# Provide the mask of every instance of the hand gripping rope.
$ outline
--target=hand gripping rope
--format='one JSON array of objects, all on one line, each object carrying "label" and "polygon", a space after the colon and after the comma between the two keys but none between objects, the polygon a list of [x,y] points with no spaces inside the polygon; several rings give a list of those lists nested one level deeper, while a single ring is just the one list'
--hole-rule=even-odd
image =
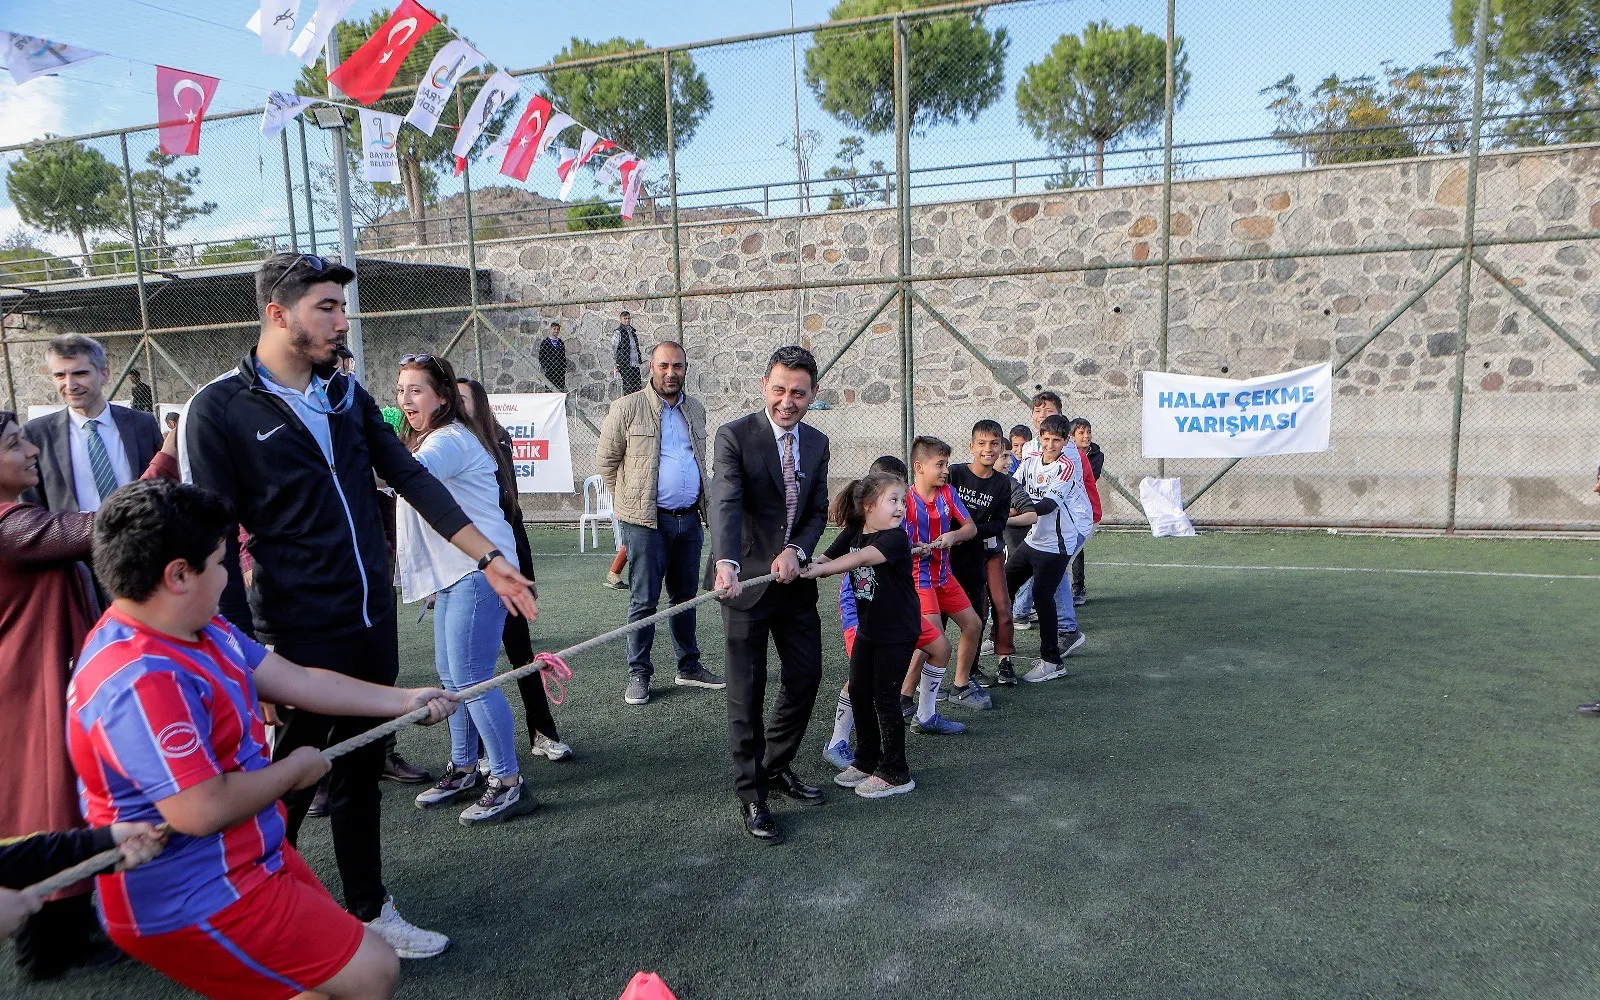
[{"label": "hand gripping rope", "polygon": [[[456,700],[462,702],[539,671],[551,702],[560,706],[565,698],[565,681],[573,676],[566,661],[577,655],[684,612],[713,599],[721,599],[724,591],[713,590],[639,620],[601,634],[555,653],[540,653],[528,664],[495,676],[458,692]],[[112,848],[22,890],[40,900],[100,872],[116,867],[122,859],[120,848]],[[323,756],[330,761],[384,738],[390,734],[426,720],[429,710],[424,707],[386,721],[365,732],[322,750]],[[745,588],[775,581],[778,574],[770,573],[743,581]],[[171,833],[170,825],[164,823],[157,825],[158,832]],[[551,691],[552,681],[559,694]]]}]

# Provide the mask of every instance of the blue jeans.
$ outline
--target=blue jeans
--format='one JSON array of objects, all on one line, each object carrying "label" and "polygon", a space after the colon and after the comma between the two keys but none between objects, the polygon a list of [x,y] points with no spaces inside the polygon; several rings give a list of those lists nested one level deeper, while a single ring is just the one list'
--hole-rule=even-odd
[{"label": "blue jeans", "polygon": [[[645,619],[657,611],[664,582],[670,604],[680,604],[695,597],[700,580],[703,530],[697,510],[675,516],[658,510],[658,527],[653,529],[624,521],[621,525],[627,554],[630,586],[629,623]],[[696,635],[696,611],[690,610],[669,619],[679,674],[694,671],[702,665]],[[650,677],[654,670],[650,659],[656,629],[652,624],[629,634],[627,639],[628,671]]]},{"label": "blue jeans", "polygon": [[[1071,573],[1065,575],[1056,590],[1056,600],[1058,631],[1063,632],[1076,631],[1078,627],[1072,596]],[[1014,621],[1034,612],[1033,589],[1033,580],[1029,578],[1018,592],[1013,603],[1013,611]]]},{"label": "blue jeans", "polygon": [[[454,693],[494,676],[507,610],[482,573],[475,571],[436,594],[434,626],[436,665],[443,688]],[[475,768],[480,734],[488,754],[492,774],[501,778],[519,771],[514,742],[513,716],[505,695],[497,688],[469,700],[448,719],[453,767]]]}]

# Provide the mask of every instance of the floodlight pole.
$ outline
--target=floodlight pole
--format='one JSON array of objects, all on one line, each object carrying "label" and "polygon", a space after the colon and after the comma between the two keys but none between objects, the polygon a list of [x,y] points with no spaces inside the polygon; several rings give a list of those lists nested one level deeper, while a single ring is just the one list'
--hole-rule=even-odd
[{"label": "floodlight pole", "polygon": [[[340,256],[345,265],[353,271],[357,271],[356,241],[353,226],[347,156],[346,127],[334,129],[336,190],[339,207]],[[346,310],[349,315],[349,329],[345,344],[353,356],[353,372],[358,382],[367,383],[358,283],[357,278],[346,286]],[[336,30],[329,34],[325,47],[325,61],[330,76],[340,63]],[[344,96],[329,79],[327,96],[338,100]]]}]

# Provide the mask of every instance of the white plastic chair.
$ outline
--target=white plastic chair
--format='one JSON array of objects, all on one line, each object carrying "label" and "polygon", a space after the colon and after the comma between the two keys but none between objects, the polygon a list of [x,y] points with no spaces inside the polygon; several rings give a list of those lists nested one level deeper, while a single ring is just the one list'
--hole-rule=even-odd
[{"label": "white plastic chair", "polygon": [[609,520],[613,533],[616,549],[622,548],[620,529],[615,518],[612,494],[606,489],[603,476],[593,475],[586,479],[583,486],[584,510],[578,522],[580,547],[580,552],[585,551],[584,528],[588,526],[591,538],[589,544],[598,549],[598,525]]}]

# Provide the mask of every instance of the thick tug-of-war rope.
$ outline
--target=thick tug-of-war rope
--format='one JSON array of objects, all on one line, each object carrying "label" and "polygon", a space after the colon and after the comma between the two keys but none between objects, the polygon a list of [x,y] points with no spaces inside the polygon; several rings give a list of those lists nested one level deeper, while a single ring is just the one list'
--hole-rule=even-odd
[{"label": "thick tug-of-war rope", "polygon": [[[573,676],[566,661],[577,655],[684,612],[710,600],[720,599],[725,591],[713,590],[639,620],[601,634],[555,653],[540,653],[528,664],[493,677],[457,692],[457,701],[463,703],[488,691],[536,672],[542,672],[547,695],[554,704],[561,705],[565,697],[564,682]],[[101,872],[115,868],[122,859],[120,848],[112,848],[23,890],[40,900]],[[428,708],[420,708],[384,722],[373,728],[323,750],[322,755],[330,761],[427,719]],[[742,582],[747,587],[776,581],[777,573],[768,573]],[[168,824],[161,823],[155,829],[164,834],[173,832]],[[550,692],[553,680],[560,695]]]}]

